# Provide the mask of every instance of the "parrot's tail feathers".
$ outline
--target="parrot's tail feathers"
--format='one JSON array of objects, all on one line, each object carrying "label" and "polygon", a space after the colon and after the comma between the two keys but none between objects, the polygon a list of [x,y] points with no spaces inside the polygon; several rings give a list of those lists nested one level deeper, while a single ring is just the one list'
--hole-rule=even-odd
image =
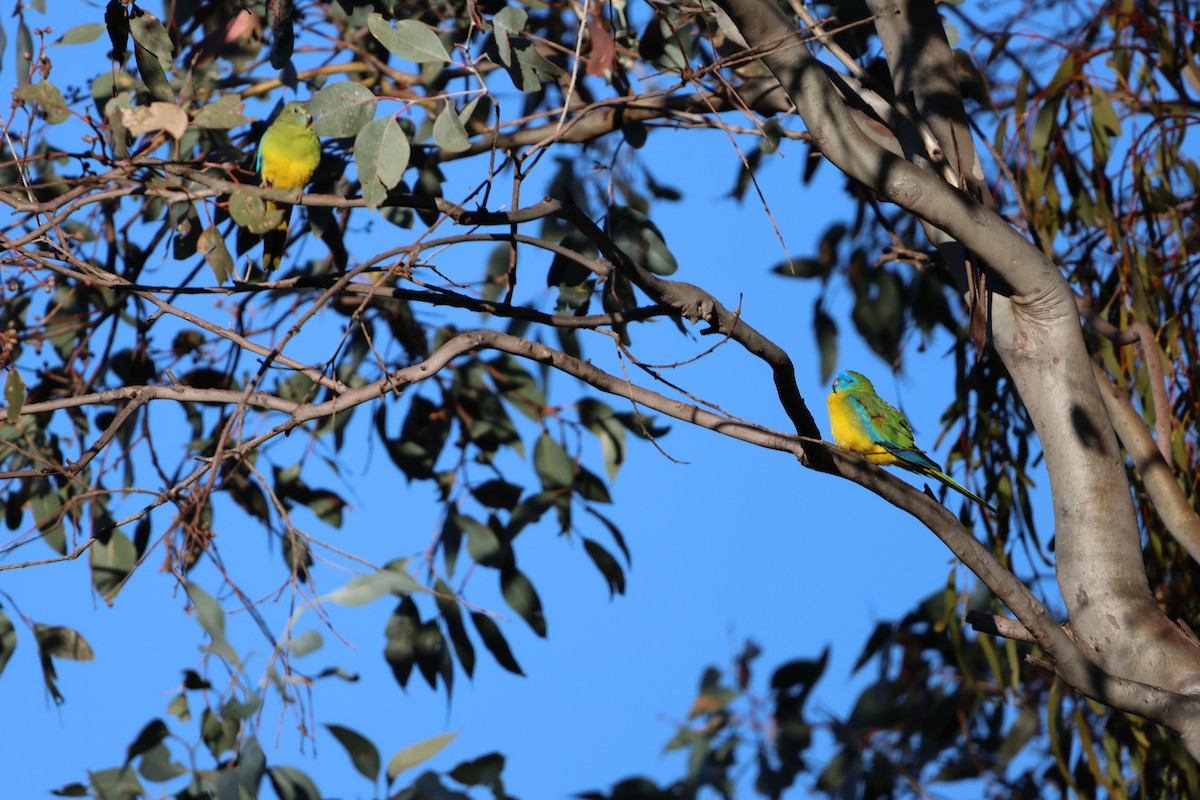
[{"label": "parrot's tail feathers", "polygon": [[930,473],[931,477],[935,477],[943,483],[953,489],[987,509],[994,514],[998,512],[994,507],[979,496],[963,486],[946,474],[939,471],[935,473]]},{"label": "parrot's tail feathers", "polygon": [[923,451],[915,447],[902,448],[889,446],[883,442],[884,447],[897,459],[897,465],[918,473],[934,475],[941,473],[940,466],[931,460]]},{"label": "parrot's tail feathers", "polygon": [[[263,252],[262,267],[264,271],[268,273],[278,268],[280,265],[284,249],[287,243],[291,206],[281,204],[277,207],[283,212],[283,219],[277,227],[263,234]],[[273,210],[274,204],[268,201],[268,210]]]}]

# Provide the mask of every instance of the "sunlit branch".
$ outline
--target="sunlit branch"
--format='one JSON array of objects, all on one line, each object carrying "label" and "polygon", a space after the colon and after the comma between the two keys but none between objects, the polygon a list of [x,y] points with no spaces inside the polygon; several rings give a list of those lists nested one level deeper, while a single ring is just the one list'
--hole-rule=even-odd
[{"label": "sunlit branch", "polygon": [[1168,461],[1164,459],[1151,436],[1142,417],[1132,408],[1127,399],[1099,365],[1094,365],[1094,373],[1111,420],[1120,439],[1142,479],[1155,511],[1169,532],[1188,553],[1195,562],[1200,563],[1200,518],[1181,489]]}]

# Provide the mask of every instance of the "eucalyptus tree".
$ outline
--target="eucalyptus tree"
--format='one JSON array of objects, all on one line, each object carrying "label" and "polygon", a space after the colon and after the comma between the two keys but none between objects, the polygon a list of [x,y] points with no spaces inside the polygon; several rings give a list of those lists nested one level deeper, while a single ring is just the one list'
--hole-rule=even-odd
[{"label": "eucalyptus tree", "polygon": [[[495,571],[505,603],[539,636],[547,633],[535,579],[517,567],[521,533],[538,524],[576,537],[612,592],[623,593],[634,536],[610,503],[609,483],[628,458],[651,452],[671,426],[696,426],[755,448],[793,453],[801,492],[806,468],[849,479],[920,521],[978,578],[978,585],[937,590],[917,609],[876,629],[859,660],[879,674],[847,718],[823,723],[805,706],[827,660],[794,660],[774,670],[765,707],[748,680],[758,653],[748,644],[732,675],[706,670],[690,726],[668,744],[692,752],[687,772],[671,787],[621,777],[589,797],[692,796],[704,787],[732,795],[740,765],[751,762],[757,791],[777,798],[802,776],[836,796],[916,795],[933,783],[980,777],[995,796],[1037,796],[1049,779],[1068,793],[1175,797],[1200,794],[1200,649],[1188,621],[1197,618],[1197,259],[1195,124],[1200,83],[1194,4],[1113,2],[1095,10],[1012,3],[986,9],[904,0],[808,6],[756,0],[513,3],[168,3],[159,13],[117,1],[59,36],[45,26],[45,1],[20,5],[7,27],[15,86],[3,129],[5,419],[0,438],[9,538],[0,548],[0,570],[41,570],[58,561],[86,558],[95,594],[109,604],[153,562],[173,573],[205,635],[205,653],[165,712],[131,742],[128,759],[62,791],[136,797],[188,775],[177,797],[256,795],[265,775],[283,797],[320,796],[303,770],[266,763],[252,719],[266,697],[300,705],[313,678],[297,659],[321,644],[304,615],[390,598],[385,657],[401,687],[415,676],[445,691],[476,669],[478,645],[504,670],[522,672],[501,626],[470,598],[470,576]],[[654,220],[657,206],[686,199],[630,155],[664,131],[723,130],[743,158],[733,196],[746,197],[779,151],[804,153],[806,182],[816,169],[840,171],[854,214],[822,221],[814,250],[775,267],[815,296],[813,348],[790,354],[735,305],[691,281]],[[942,417],[953,450],[999,513],[960,512],[829,442],[796,382],[794,361],[831,375],[845,328],[900,371],[908,344],[941,332],[953,337],[957,395]],[[432,486],[442,526],[416,559],[410,541],[382,560],[337,548],[296,519],[298,508],[338,528],[347,500],[315,479],[367,436],[399,478]],[[767,369],[791,430],[733,417],[674,383],[640,357],[637,343],[660,321],[717,339]],[[396,776],[446,743],[436,736],[383,762],[376,746],[348,727],[330,727],[362,773],[402,798],[505,791],[499,752],[406,783]],[[306,193],[257,186],[253,149],[288,89],[304,99],[326,153]],[[60,701],[53,659],[88,659],[87,633],[37,622],[0,589],[0,670],[24,640],[39,652],[48,690]],[[280,222],[268,199],[298,204],[283,270],[262,274],[256,241]],[[248,675],[243,643],[226,636],[226,610],[247,611],[271,646],[263,675]],[[209,766],[178,766],[166,741],[197,706]],[[283,559],[223,558],[222,530],[260,530]],[[1035,527],[1030,472],[1045,462],[1054,530]],[[837,739],[837,756],[816,767],[808,751],[818,725]],[[358,575],[330,593],[312,585],[334,566]],[[766,708],[771,736],[750,737],[747,708]],[[850,289],[850,319],[834,317],[828,295]],[[256,601],[268,573],[285,613]],[[188,576],[198,563],[214,565],[215,585]]]}]

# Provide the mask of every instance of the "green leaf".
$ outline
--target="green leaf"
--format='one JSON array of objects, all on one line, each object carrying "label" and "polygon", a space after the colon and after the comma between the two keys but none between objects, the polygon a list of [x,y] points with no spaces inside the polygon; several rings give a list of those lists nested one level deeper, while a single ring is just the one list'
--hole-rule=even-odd
[{"label": "green leaf", "polygon": [[522,8],[518,6],[506,6],[494,15],[493,20],[493,25],[513,33],[519,33],[524,30],[528,17],[528,13]]},{"label": "green leaf", "polygon": [[606,485],[602,479],[594,473],[581,466],[579,466],[574,485],[574,491],[582,498],[589,501],[608,504],[612,502],[610,494]]},{"label": "green leaf", "polygon": [[0,675],[2,675],[7,664],[16,649],[17,643],[17,639],[15,629],[9,617],[0,608]]},{"label": "green leaf", "polygon": [[820,260],[815,258],[792,257],[787,261],[780,263],[772,267],[771,272],[787,278],[800,278],[827,277],[829,270]]},{"label": "green leaf", "polygon": [[112,47],[113,58],[120,62],[124,62],[130,31],[129,20],[124,6],[121,0],[109,0],[105,10],[104,19]]},{"label": "green leaf", "polygon": [[231,720],[240,721],[248,718],[255,714],[262,706],[262,698],[255,693],[250,693],[244,701],[240,700],[235,697],[229,699],[221,708],[221,715],[224,720]]},{"label": "green leaf", "polygon": [[197,242],[198,247],[215,278],[218,284],[224,283],[235,271],[234,261],[217,226],[213,224],[202,231]]},{"label": "green leaf", "polygon": [[597,436],[600,443],[606,471],[610,480],[614,479],[625,459],[626,451],[626,429],[611,407],[601,401],[590,398],[583,398],[577,405],[580,422]]},{"label": "green leaf", "polygon": [[492,479],[471,489],[472,494],[479,503],[490,508],[512,510],[520,500],[523,490],[522,486],[499,479]]},{"label": "green leaf", "polygon": [[539,91],[543,82],[553,82],[566,75],[561,68],[549,61],[538,52],[528,38],[519,36],[507,36],[507,43],[512,55],[511,63],[505,63],[506,69],[515,86],[519,91],[528,93]]},{"label": "green leaf", "polygon": [[467,537],[467,550],[473,560],[482,566],[494,567],[498,565],[502,551],[502,547],[499,539],[495,532],[488,526],[470,517],[463,515],[455,515],[455,524]]},{"label": "green leaf", "polygon": [[[560,253],[556,253],[547,272],[546,285],[553,287],[588,287],[591,280],[595,277],[595,273],[585,265]],[[586,236],[575,230],[571,230],[562,240],[562,246],[573,252],[593,259],[596,254],[596,248]]]},{"label": "green leaf", "polygon": [[129,146],[127,132],[122,121],[122,114],[126,109],[131,108],[132,98],[127,95],[120,95],[117,97],[108,99],[104,106],[104,118],[108,125],[106,137],[115,154],[123,158],[128,156]]},{"label": "green leaf", "polygon": [[151,747],[143,753],[138,766],[138,772],[147,780],[160,783],[172,780],[180,775],[187,774],[190,770],[181,764],[173,761],[170,750],[166,745],[160,742]]},{"label": "green leaf", "polygon": [[676,259],[667,247],[661,231],[645,214],[638,210],[627,206],[613,205],[609,210],[606,227],[613,243],[635,261],[651,272],[660,275],[669,275],[674,273],[678,267]]},{"label": "green leaf", "polygon": [[371,741],[351,729],[336,724],[325,724],[326,729],[334,736],[347,752],[358,772],[372,782],[377,781],[381,768],[381,757],[378,750]]},{"label": "green leaf", "polygon": [[421,674],[431,689],[436,690],[439,676],[443,679],[448,697],[452,694],[453,674],[453,666],[445,640],[438,623],[434,620],[429,620],[421,625],[414,640],[414,657]]},{"label": "green leaf", "polygon": [[546,511],[555,506],[559,496],[558,492],[543,491],[527,497],[512,510],[507,528],[507,532],[510,537],[514,537],[526,526],[540,519]]},{"label": "green leaf", "polygon": [[434,142],[443,150],[451,153],[464,151],[470,147],[469,137],[463,124],[452,102],[446,101],[436,118],[433,125],[433,134]]},{"label": "green leaf", "polygon": [[512,51],[509,41],[509,37],[524,30],[528,16],[525,10],[516,6],[507,6],[494,16],[492,21],[495,31],[495,41],[502,64],[507,67],[512,67]]},{"label": "green leaf", "polygon": [[238,94],[226,94],[202,107],[196,114],[193,121],[196,126],[207,129],[229,129],[250,123],[251,119],[242,113],[245,106]]},{"label": "green leaf", "polygon": [[500,666],[517,675],[524,675],[496,622],[491,617],[479,612],[471,612],[471,618],[484,644]]},{"label": "green leaf", "polygon": [[237,720],[223,720],[210,708],[205,708],[201,716],[200,727],[201,737],[209,751],[217,759],[224,753],[234,748],[236,744],[236,737],[239,725]]},{"label": "green leaf", "polygon": [[492,788],[497,797],[504,796],[501,774],[506,762],[505,756],[499,753],[489,753],[470,761],[463,762],[447,772],[448,776],[459,783],[468,786],[485,786]]},{"label": "green leaf", "polygon": [[93,796],[107,800],[134,800],[146,796],[145,790],[131,766],[127,766],[120,768],[112,768],[89,772],[88,776]]},{"label": "green leaf", "polygon": [[575,464],[561,444],[547,433],[542,433],[535,445],[533,457],[535,469],[546,491],[568,488],[572,485],[575,475]]},{"label": "green leaf", "polygon": [[623,535],[615,524],[605,516],[601,514],[592,506],[588,506],[585,510],[591,515],[600,521],[607,529],[624,556],[627,566],[631,566],[631,555],[626,543]]},{"label": "green leaf", "polygon": [[90,553],[93,583],[97,591],[105,601],[111,601],[119,591],[126,577],[132,572],[138,556],[134,545],[120,529],[111,529],[92,546]]},{"label": "green leaf", "polygon": [[501,572],[501,587],[506,603],[527,622],[538,636],[545,638],[547,634],[547,626],[539,596],[527,576],[514,567],[509,567]]},{"label": "green leaf", "polygon": [[166,74],[167,70],[171,69],[173,58],[173,46],[168,33],[157,17],[136,6],[132,6],[133,11],[129,17],[130,31],[134,40],[134,52],[139,74],[155,100],[173,104],[177,100]]},{"label": "green leaf", "polygon": [[475,652],[474,647],[466,632],[461,609],[453,592],[447,584],[439,578],[435,585],[436,599],[439,611],[445,624],[457,658],[467,676],[472,677],[475,664]]},{"label": "green leaf", "polygon": [[191,715],[186,693],[181,692],[170,701],[165,712],[183,722],[190,721]]},{"label": "green leaf", "polygon": [[389,664],[397,681],[402,687],[406,687],[415,659],[415,641],[420,625],[419,615],[415,604],[410,597],[405,596],[389,618],[385,630],[386,643],[384,650],[385,659]]},{"label": "green leaf", "polygon": [[34,627],[34,633],[40,652],[47,656],[78,661],[94,661],[94,652],[82,635],[70,628],[62,626],[49,626],[38,623]]},{"label": "green leaf", "polygon": [[305,403],[313,398],[315,383],[310,376],[298,372],[292,374],[280,383],[275,393],[285,400],[295,403]]},{"label": "green leaf", "polygon": [[641,149],[646,143],[648,139],[648,128],[643,122],[635,120],[628,122],[622,126],[622,134],[627,144],[634,149]]},{"label": "green leaf", "polygon": [[25,385],[15,365],[10,367],[9,373],[5,381],[4,392],[4,400],[7,405],[6,416],[9,423],[15,423],[19,417],[25,400],[26,390]]},{"label": "green leaf", "polygon": [[269,212],[262,197],[252,192],[244,190],[237,190],[230,196],[228,208],[231,216],[237,224],[255,235],[261,235],[278,227],[283,220],[283,212],[277,209]]},{"label": "green leaf", "polygon": [[130,17],[130,30],[134,40],[157,58],[161,63],[164,69],[170,67],[173,61],[174,47],[169,34],[159,19],[154,15],[139,7],[133,6],[134,12]]},{"label": "green leaf", "polygon": [[378,100],[370,90],[358,83],[344,81],[326,85],[307,102],[307,110],[315,119],[312,129],[318,136],[342,138],[356,136],[374,117]]},{"label": "green leaf", "polygon": [[453,741],[458,734],[457,731],[434,736],[400,750],[389,759],[387,766],[387,777],[389,785],[399,773],[411,767],[422,763],[433,757]]},{"label": "green leaf", "polygon": [[771,677],[770,686],[773,692],[795,693],[800,692],[806,696],[824,673],[829,661],[830,649],[826,648],[820,657],[815,659],[798,659],[787,662],[776,668]]},{"label": "green leaf", "polygon": [[1060,97],[1046,103],[1039,112],[1033,127],[1030,142],[1031,153],[1037,156],[1039,161],[1044,163],[1048,157],[1049,144],[1053,133],[1059,129],[1057,118],[1060,102]]},{"label": "green leaf", "polygon": [[375,416],[376,429],[386,446],[390,457],[409,479],[428,479],[433,477],[438,457],[446,444],[451,428],[449,411],[420,396],[413,399],[398,438],[388,438],[386,431],[386,409],[382,404]]},{"label": "green leaf", "polygon": [[438,543],[442,550],[447,575],[452,576],[456,567],[457,559],[460,550],[462,537],[462,531],[457,523],[458,513],[448,513],[439,536]]},{"label": "green leaf", "polygon": [[838,350],[838,329],[835,321],[826,313],[819,302],[814,312],[814,328],[820,355],[820,366],[821,382],[825,384],[829,383],[837,364]]},{"label": "green leaf", "polygon": [[35,480],[30,500],[30,507],[35,521],[47,544],[60,554],[66,554],[66,533],[63,521],[64,516],[62,502],[59,492],[51,484],[47,479]]},{"label": "green leaf", "polygon": [[[517,358],[505,354],[487,363],[487,367],[498,390],[506,401],[531,420],[538,422],[545,416],[547,403],[545,394],[535,378],[524,367]],[[507,273],[507,256],[504,260],[504,269]]]},{"label": "green leaf", "polygon": [[105,32],[106,26],[102,23],[86,23],[69,28],[54,45],[85,44],[96,40]]},{"label": "green leaf", "polygon": [[331,527],[340,528],[343,521],[343,516],[342,512],[346,505],[346,501],[338,495],[330,490],[322,489],[313,489],[307,495],[303,502],[308,506],[309,510],[323,522]]},{"label": "green leaf", "polygon": [[31,34],[22,15],[18,24],[14,52],[16,60],[16,81],[19,86],[27,85],[29,81],[31,64],[30,58],[34,51]]},{"label": "green leaf", "polygon": [[270,767],[267,772],[273,788],[280,800],[322,800],[322,795],[310,777],[296,768],[288,766]]},{"label": "green leaf", "polygon": [[139,733],[133,742],[128,745],[126,752],[126,764],[132,760],[162,742],[170,733],[166,724],[160,719],[156,719],[150,721]]},{"label": "green leaf", "polygon": [[[266,773],[266,759],[256,738],[252,737],[246,737],[239,741],[236,770],[236,784],[239,791],[238,798],[254,798],[259,796],[259,789],[263,777]],[[224,797],[225,793],[218,791],[219,797]]]},{"label": "green leaf", "polygon": [[363,198],[368,208],[376,208],[386,199],[388,191],[396,187],[409,163],[410,153],[409,141],[394,117],[373,120],[360,131],[355,139],[354,150],[355,162],[362,188]]},{"label": "green leaf", "polygon": [[508,244],[500,244],[493,248],[487,260],[485,274],[481,294],[484,299],[490,302],[496,301],[509,285],[509,272],[511,249]]},{"label": "green leaf", "polygon": [[449,62],[451,58],[440,38],[433,30],[417,20],[401,20],[394,25],[377,12],[372,12],[367,19],[368,30],[388,51],[403,59],[417,63]]},{"label": "green leaf", "polygon": [[323,638],[319,632],[315,630],[308,630],[290,639],[288,645],[289,651],[293,657],[299,658],[309,654],[323,647]]},{"label": "green leaf", "polygon": [[373,573],[357,576],[349,581],[346,585],[335,590],[326,596],[324,600],[348,607],[359,607],[375,601],[389,594],[403,595],[419,591],[423,588],[408,573],[384,569]]},{"label": "green leaf", "polygon": [[225,629],[225,613],[215,599],[195,583],[189,583],[186,588],[187,593],[193,604],[197,621],[214,641],[223,641]]},{"label": "green leaf", "polygon": [[46,80],[35,84],[24,84],[13,90],[12,95],[18,100],[39,106],[47,121],[51,124],[60,124],[71,117],[67,104],[60,90]]},{"label": "green leaf", "polygon": [[50,794],[52,794],[57,798],[86,798],[88,795],[88,788],[82,783],[67,783],[66,786],[62,786],[57,789],[50,789]]},{"label": "green leaf", "polygon": [[600,572],[608,585],[610,593],[610,598],[618,594],[624,594],[626,585],[624,572],[619,563],[605,548],[596,542],[586,537],[582,537],[585,551]]}]

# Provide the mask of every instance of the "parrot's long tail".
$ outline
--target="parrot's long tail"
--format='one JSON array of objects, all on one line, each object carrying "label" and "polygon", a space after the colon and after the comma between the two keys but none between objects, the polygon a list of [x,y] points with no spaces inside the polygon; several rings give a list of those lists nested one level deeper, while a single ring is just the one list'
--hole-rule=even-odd
[{"label": "parrot's long tail", "polygon": [[979,496],[972,492],[944,473],[940,472],[926,472],[929,476],[937,479],[946,485],[979,504],[993,513],[997,513],[996,509]]},{"label": "parrot's long tail", "polygon": [[289,222],[292,211],[292,206],[287,204],[276,204],[268,202],[268,211],[277,208],[283,212],[283,218],[279,226],[263,235],[263,256],[262,265],[264,272],[271,272],[279,267],[288,236]]}]

